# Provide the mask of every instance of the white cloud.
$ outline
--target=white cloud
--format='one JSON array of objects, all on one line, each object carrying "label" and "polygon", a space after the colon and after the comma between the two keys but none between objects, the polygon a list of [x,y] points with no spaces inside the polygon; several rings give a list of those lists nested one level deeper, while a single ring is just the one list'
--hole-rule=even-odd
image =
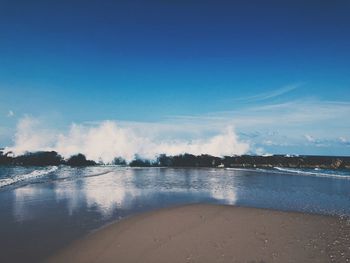
[{"label": "white cloud", "polygon": [[13,111],[11,110],[9,110],[7,114],[7,117],[11,118],[12,117],[15,115]]},{"label": "white cloud", "polygon": [[307,141],[312,143],[316,142],[316,140],[313,136],[306,134],[305,137]]},{"label": "white cloud", "polygon": [[344,137],[340,136],[338,139],[340,143],[345,143],[345,144],[349,143],[349,140]]}]

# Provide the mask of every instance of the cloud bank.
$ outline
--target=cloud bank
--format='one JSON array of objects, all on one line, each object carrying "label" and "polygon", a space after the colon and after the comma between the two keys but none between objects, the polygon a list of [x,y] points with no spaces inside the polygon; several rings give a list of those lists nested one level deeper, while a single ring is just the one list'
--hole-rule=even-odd
[{"label": "cloud bank", "polygon": [[[299,148],[299,153],[304,153],[306,148],[311,149],[308,153],[314,153],[310,146],[343,147],[344,151],[348,151],[344,148],[348,146],[350,125],[349,119],[350,113],[350,103],[337,101],[322,101],[315,99],[300,99],[280,103],[249,106],[230,111],[219,112],[215,112],[205,115],[177,116],[179,122],[188,122],[206,125],[210,122],[219,127],[229,122],[239,129],[240,138],[245,138],[249,140],[251,149],[257,145],[261,145],[270,149],[272,145],[275,149],[288,146],[295,146]],[[328,142],[326,144],[319,142]]]},{"label": "cloud bank", "polygon": [[[216,156],[243,154],[249,151],[249,143],[240,141],[232,126],[227,126],[215,134],[210,135],[201,133],[197,131],[192,131],[197,136],[193,139],[179,139],[160,134],[169,131],[169,126],[166,130],[155,123],[153,129],[154,131],[153,136],[150,131],[152,124],[145,125],[145,132],[139,126],[125,124],[121,125],[115,121],[105,121],[93,124],[72,124],[66,133],[45,127],[44,124],[37,119],[28,116],[19,120],[13,146],[5,149],[11,151],[17,154],[22,154],[27,151],[45,151],[52,150],[56,151],[66,158],[77,153],[83,153],[89,159],[106,163],[112,162],[115,157],[121,157],[128,161],[132,160],[137,156],[142,158],[153,159],[160,154],[174,155],[188,153],[197,155],[202,154],[208,154]],[[182,131],[188,133],[188,126],[183,126],[186,131]],[[177,132],[181,132],[181,128],[177,127]]]}]

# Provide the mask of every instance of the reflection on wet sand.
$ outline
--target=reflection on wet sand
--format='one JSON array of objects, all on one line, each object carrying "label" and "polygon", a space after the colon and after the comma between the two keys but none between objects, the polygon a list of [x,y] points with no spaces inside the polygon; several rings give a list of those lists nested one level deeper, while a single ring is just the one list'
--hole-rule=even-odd
[{"label": "reflection on wet sand", "polygon": [[[63,204],[69,216],[79,210],[84,209],[98,213],[103,218],[111,217],[116,210],[133,210],[135,206],[152,205],[158,206],[163,198],[177,199],[181,196],[189,201],[196,202],[203,200],[229,204],[255,203],[255,206],[277,208],[290,207],[296,210],[304,210],[326,212],[330,210],[343,209],[342,204],[348,200],[347,190],[339,191],[340,184],[332,179],[269,175],[255,174],[251,171],[229,171],[214,169],[181,169],[141,168],[137,169],[114,167],[92,167],[84,169],[72,169],[62,168],[57,171],[54,180],[41,184],[34,184],[14,189],[13,216],[17,222],[34,219],[42,213],[37,204],[46,205],[50,203],[45,201],[54,198],[55,203]],[[334,185],[340,195],[336,196],[328,189]],[[318,200],[323,200],[321,204]]]},{"label": "reflection on wet sand", "polygon": [[0,192],[1,223],[0,228],[2,237],[5,242],[0,242],[3,251],[0,255],[0,262],[15,258],[19,253],[13,249],[17,246],[22,248],[21,254],[33,258],[32,262],[38,262],[40,258],[65,245],[69,242],[90,232],[114,220],[136,213],[169,206],[191,203],[215,203],[310,212],[329,214],[345,214],[350,215],[350,180],[338,180],[330,178],[319,178],[303,176],[281,175],[258,171],[242,171],[219,169],[188,169],[150,168],[100,167],[79,168],[59,167],[54,173],[42,178],[38,182]]},{"label": "reflection on wet sand", "polygon": [[[56,203],[64,202],[69,215],[71,216],[75,211],[84,207],[88,209],[96,211],[103,217],[110,217],[115,209],[132,208],[133,200],[137,197],[142,197],[146,198],[153,194],[164,194],[169,193],[198,194],[206,196],[228,204],[235,204],[237,198],[237,194],[234,185],[234,178],[231,178],[230,184],[223,184],[223,178],[217,177],[205,178],[200,171],[194,171],[190,174],[185,169],[183,174],[166,169],[153,169],[149,170],[135,169],[124,169],[96,176],[84,176],[80,174],[75,180],[54,180],[51,185]],[[14,216],[17,221],[24,221],[36,218],[36,210],[31,209],[31,203],[47,199],[50,194],[47,189],[40,185],[29,185],[14,190]],[[70,175],[65,172],[57,176],[66,177]]]},{"label": "reflection on wet sand", "polygon": [[38,188],[34,186],[26,186],[24,187],[15,189],[13,192],[15,201],[14,199],[13,215],[15,219],[15,221],[20,222],[33,219],[35,218],[35,210],[31,209],[31,208],[37,200],[39,200],[45,195],[43,189]]}]

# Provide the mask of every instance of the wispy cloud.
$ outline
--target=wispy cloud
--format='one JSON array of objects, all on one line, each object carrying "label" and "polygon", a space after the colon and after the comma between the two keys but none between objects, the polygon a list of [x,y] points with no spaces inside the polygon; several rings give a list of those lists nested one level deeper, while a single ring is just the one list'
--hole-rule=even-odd
[{"label": "wispy cloud", "polygon": [[235,98],[231,101],[240,102],[250,103],[253,102],[260,102],[268,100],[281,96],[290,92],[300,87],[303,83],[297,83],[295,84],[289,85],[270,91],[267,92],[254,95],[240,98]]},{"label": "wispy cloud", "polygon": [[305,137],[307,141],[312,143],[316,142],[316,139],[312,136],[308,134],[306,134]]},{"label": "wispy cloud", "polygon": [[14,116],[15,115],[13,111],[11,110],[9,110],[6,116],[10,118]]},{"label": "wispy cloud", "polygon": [[225,111],[215,112],[204,115],[175,116],[180,121],[187,121],[200,123],[202,122],[206,123],[210,122],[217,123],[230,121],[232,123],[237,125],[237,127],[253,127],[260,128],[263,126],[271,125],[275,128],[280,127],[285,127],[303,125],[312,125],[316,123],[321,124],[326,128],[333,125],[346,126],[350,126],[347,116],[350,114],[350,103],[344,102],[328,101],[324,101],[313,99],[300,99],[277,104],[267,104],[229,111]]},{"label": "wispy cloud", "polygon": [[[321,145],[318,141],[323,141],[322,145],[333,146],[346,146],[339,143],[339,137],[346,138],[350,129],[350,122],[348,118],[350,115],[350,103],[342,101],[324,101],[315,99],[305,98],[303,99],[293,100],[275,104],[265,104],[228,111],[214,112],[206,115],[186,116],[177,116],[178,123],[185,122],[210,127],[219,127],[228,123],[234,125],[242,138],[249,140],[253,149],[255,145],[260,145],[264,147],[273,147],[301,146]],[[312,138],[317,138],[314,143],[311,143]]]},{"label": "wispy cloud", "polygon": [[341,136],[339,137],[333,137],[331,136],[320,138],[312,136],[313,135],[306,134],[305,137],[307,141],[308,144],[318,147],[329,147],[333,145],[334,146],[340,146],[346,147],[350,146],[350,141],[346,139],[347,138]]}]

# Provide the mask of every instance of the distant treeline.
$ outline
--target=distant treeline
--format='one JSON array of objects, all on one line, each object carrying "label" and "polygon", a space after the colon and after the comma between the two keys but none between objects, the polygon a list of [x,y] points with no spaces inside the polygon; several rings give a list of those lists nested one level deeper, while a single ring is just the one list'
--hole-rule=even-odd
[{"label": "distant treeline", "polygon": [[33,166],[55,166],[59,165],[82,166],[86,166],[97,165],[94,161],[85,159],[87,158],[82,154],[78,154],[72,156],[66,160],[60,155],[56,151],[26,153],[26,154],[18,156],[14,156],[10,153],[4,153],[0,151],[0,165],[10,165]]},{"label": "distant treeline", "polygon": [[152,166],[169,167],[210,167],[243,168],[270,168],[275,167],[298,168],[312,168],[335,169],[350,169],[350,157],[319,156],[291,156],[279,155],[263,156],[249,155],[233,156],[217,157],[209,155],[199,155],[197,156],[189,154],[182,154],[184,155],[171,156],[161,155],[154,161],[137,159],[128,164],[131,166],[143,166],[148,167]]},{"label": "distant treeline", "polygon": [[[335,169],[350,169],[350,157],[320,156],[287,156],[283,155],[261,156],[250,155],[234,156],[217,157],[209,155],[197,155],[185,154],[174,156],[168,156],[163,154],[158,156],[155,160],[147,160],[137,157],[128,164],[123,158],[115,158],[111,164],[120,165],[128,165],[132,167],[221,167],[244,168],[269,168],[276,167],[299,168],[312,168]],[[55,165],[84,166],[98,165],[104,163],[97,163],[91,160],[87,160],[83,154],[74,155],[67,159],[65,159],[56,152],[52,151],[48,152],[38,152],[28,153],[18,156],[14,156],[10,153],[5,153],[0,150],[0,165],[42,166]]]}]

